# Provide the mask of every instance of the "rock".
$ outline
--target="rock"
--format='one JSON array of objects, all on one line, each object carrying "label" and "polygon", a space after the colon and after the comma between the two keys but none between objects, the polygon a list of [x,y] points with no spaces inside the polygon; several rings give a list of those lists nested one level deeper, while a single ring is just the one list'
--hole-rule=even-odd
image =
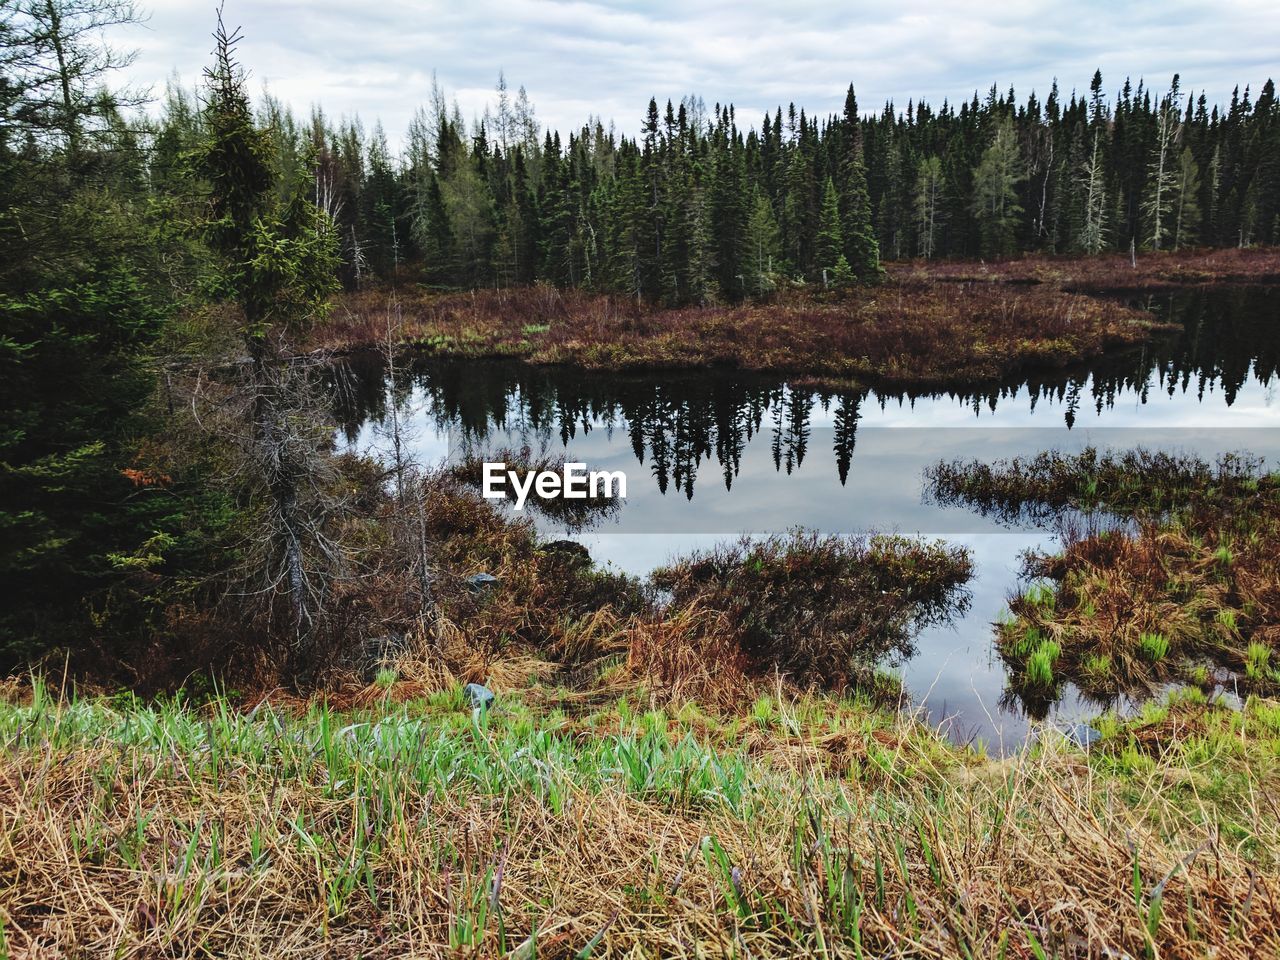
[{"label": "rock", "polygon": [[1102,738],[1102,734],[1090,725],[1083,723],[1077,723],[1065,732],[1067,739],[1074,744],[1087,749],[1094,743]]},{"label": "rock", "polygon": [[482,594],[494,589],[499,585],[500,579],[486,572],[481,572],[465,578],[465,583],[469,591],[475,594]]},{"label": "rock", "polygon": [[490,689],[483,685],[474,683],[468,683],[463,690],[473,708],[481,710],[488,710],[496,700],[496,696]]}]

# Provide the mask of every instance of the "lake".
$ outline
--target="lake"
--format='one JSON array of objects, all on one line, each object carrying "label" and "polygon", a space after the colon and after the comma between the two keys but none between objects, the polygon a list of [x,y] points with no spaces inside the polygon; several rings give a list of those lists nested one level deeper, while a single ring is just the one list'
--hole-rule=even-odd
[{"label": "lake", "polygon": [[[1020,588],[1021,553],[1029,549],[1053,549],[1053,530],[1007,523],[931,499],[923,471],[940,460],[1001,458],[1055,449],[1146,447],[1207,455],[1246,450],[1280,464],[1280,295],[1268,288],[1232,287],[1130,298],[1181,327],[1181,332],[1125,355],[995,385],[920,393],[834,386],[805,379],[710,370],[629,375],[484,362],[416,361],[390,384],[376,354],[350,357],[334,395],[345,443],[358,450],[386,452],[384,425],[389,403],[400,406],[417,461],[428,466],[464,452],[523,448],[585,463],[590,470],[624,470],[629,482],[624,505],[588,530],[568,530],[535,515],[544,536],[582,541],[598,563],[641,576],[670,558],[744,535],[765,535],[802,527],[825,533],[894,532],[944,538],[971,548],[977,566],[968,611],[948,624],[919,634],[913,656],[894,665],[913,701],[957,740],[979,739],[1000,754],[1024,742],[1029,722],[1019,704],[1005,696],[1004,668],[993,652],[991,625]],[[1096,713],[1099,707],[1069,693],[1052,710],[1052,719],[1065,725]]]}]

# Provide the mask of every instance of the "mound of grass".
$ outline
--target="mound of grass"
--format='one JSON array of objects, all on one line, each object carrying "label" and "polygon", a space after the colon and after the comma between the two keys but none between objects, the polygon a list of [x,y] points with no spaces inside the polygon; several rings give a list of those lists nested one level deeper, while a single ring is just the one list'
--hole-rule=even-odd
[{"label": "mound of grass", "polygon": [[746,658],[748,669],[758,673],[779,672],[802,685],[835,690],[855,683],[886,658],[910,655],[915,632],[924,626],[943,621],[966,608],[970,597],[964,587],[972,575],[972,562],[967,550],[942,543],[894,536],[828,537],[798,531],[791,535],[722,546],[654,572],[651,582],[669,597],[665,615],[676,616],[693,611],[714,611],[720,615],[707,623],[721,643],[726,641]]},{"label": "mound of grass", "polygon": [[1122,694],[1145,697],[1168,682],[1207,686],[1226,675],[1244,691],[1271,693],[1280,689],[1280,671],[1272,666],[1280,638],[1280,480],[1256,458],[1229,454],[1215,462],[1142,450],[1101,454],[1089,448],[1076,456],[1052,453],[990,465],[960,462],[940,465],[931,472],[934,495],[1004,517],[1060,518],[1074,511],[1104,511],[1129,523],[1124,529],[1096,529],[1096,525],[1062,524],[1062,553],[1028,557],[1027,574],[1047,580],[1011,602],[1013,619],[998,626],[997,648],[1011,670],[1011,691],[1042,709],[1047,692],[1044,657],[1035,662],[1026,638],[1031,630],[1061,644],[1061,659],[1053,673],[1103,702]]},{"label": "mound of grass", "polygon": [[[936,386],[1002,379],[1025,370],[1061,367],[1142,343],[1166,328],[1145,312],[1120,303],[1067,292],[1050,285],[941,284],[908,275],[883,288],[855,288],[836,298],[789,293],[770,303],[664,309],[645,307],[630,299],[541,286],[447,294],[402,294],[400,306],[407,320],[403,339],[419,351],[443,357],[516,358],[535,364],[570,365],[584,369],[635,370],[722,367],[874,380],[887,385]],[[385,332],[386,292],[373,290],[346,294],[315,334],[318,346],[351,351],[379,343]]]}]

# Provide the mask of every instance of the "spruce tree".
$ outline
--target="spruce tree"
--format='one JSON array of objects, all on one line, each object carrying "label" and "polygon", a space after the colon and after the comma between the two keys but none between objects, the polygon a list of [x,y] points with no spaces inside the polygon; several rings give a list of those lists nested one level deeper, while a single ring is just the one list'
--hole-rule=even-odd
[{"label": "spruce tree", "polygon": [[419,200],[413,226],[416,244],[421,254],[426,275],[431,282],[441,285],[454,285],[458,283],[454,234],[438,178],[433,171],[428,171]]},{"label": "spruce tree", "polygon": [[971,209],[977,222],[984,256],[1001,256],[1014,252],[1016,229],[1024,207],[1018,202],[1017,185],[1025,179],[1012,122],[1007,118],[997,122],[991,141],[974,173],[974,191]]},{"label": "spruce tree", "polygon": [[746,230],[746,243],[745,284],[750,295],[759,297],[772,292],[776,286],[775,275],[781,256],[781,233],[771,203],[763,191],[758,186],[754,191],[751,211]]},{"label": "spruce tree", "polygon": [[856,278],[865,283],[877,282],[881,277],[880,253],[872,221],[856,96],[851,84],[847,92],[841,131],[842,151],[838,168],[840,177],[839,194],[844,247],[843,251]]},{"label": "spruce tree", "polygon": [[824,187],[815,245],[815,266],[817,275],[826,283],[834,282],[838,263],[843,260],[843,272],[851,277],[848,261],[844,256],[844,242],[837,193],[832,179],[828,176]]}]

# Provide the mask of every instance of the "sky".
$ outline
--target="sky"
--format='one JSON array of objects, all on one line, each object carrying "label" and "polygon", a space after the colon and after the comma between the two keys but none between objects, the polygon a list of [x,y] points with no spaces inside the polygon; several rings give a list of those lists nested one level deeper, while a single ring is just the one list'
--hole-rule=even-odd
[{"label": "sky", "polygon": [[[820,116],[839,111],[851,82],[864,112],[922,97],[935,104],[1013,85],[1021,101],[1033,89],[1043,98],[1055,76],[1065,98],[1073,88],[1085,92],[1096,67],[1112,95],[1129,75],[1163,91],[1176,70],[1185,90],[1204,91],[1212,102],[1226,103],[1235,85],[1259,87],[1267,77],[1280,75],[1280,4],[1272,0],[1227,0],[1218,3],[1006,0],[999,2],[792,2],[665,0],[655,3],[560,0],[466,0],[447,3],[404,0],[282,0],[270,3],[225,0],[224,19],[245,32],[239,51],[255,91],[266,89],[304,115],[317,103],[332,117],[360,115],[367,128],[380,119],[392,143],[398,143],[416,108],[427,101],[434,75],[468,120],[483,114],[501,70],[511,89],[524,85],[542,123],[566,133],[594,115],[633,136],[653,95],[661,102],[696,93],[708,104],[734,102],[741,126],[757,126],[764,111],[793,102]],[[193,86],[210,53],[215,0],[139,0],[149,22],[111,35],[115,45],[139,51],[125,78],[159,95],[170,77]]]}]

